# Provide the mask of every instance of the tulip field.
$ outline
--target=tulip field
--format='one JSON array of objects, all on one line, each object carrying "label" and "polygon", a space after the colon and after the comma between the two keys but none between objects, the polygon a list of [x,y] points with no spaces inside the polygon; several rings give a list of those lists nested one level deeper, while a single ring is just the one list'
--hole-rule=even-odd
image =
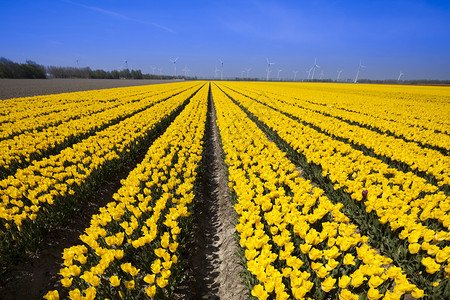
[{"label": "tulip field", "polygon": [[246,299],[450,299],[450,91],[449,87],[342,84],[326,83],[212,82],[192,81],[0,100],[0,264],[3,278],[11,271],[11,266],[39,248],[42,239],[75,213],[75,208],[112,176],[144,154],[122,181],[110,201],[91,216],[77,242],[61,252],[58,288],[45,291],[42,295],[45,299],[184,299],[181,287],[186,284],[191,262],[189,252],[195,236],[195,219],[212,217],[196,214],[206,176],[205,152],[210,118],[218,129],[221,166],[215,166],[228,177],[227,197],[234,217],[235,252],[241,266],[240,281],[247,290]]}]

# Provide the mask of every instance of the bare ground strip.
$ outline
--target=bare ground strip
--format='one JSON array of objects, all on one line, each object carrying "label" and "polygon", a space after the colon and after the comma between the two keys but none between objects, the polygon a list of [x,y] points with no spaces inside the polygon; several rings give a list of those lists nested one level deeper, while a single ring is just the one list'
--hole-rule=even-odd
[{"label": "bare ground strip", "polygon": [[5,99],[23,97],[30,97],[34,96],[83,91],[101,89],[108,89],[112,88],[134,86],[169,83],[178,81],[170,80],[153,80],[113,79],[0,79],[0,99]]},{"label": "bare ground strip", "polygon": [[247,289],[241,282],[240,274],[242,267],[236,254],[238,245],[234,237],[236,220],[237,216],[229,197],[228,178],[226,172],[226,167],[222,158],[219,132],[216,122],[216,114],[213,100],[210,94],[208,109],[208,116],[205,137],[204,173],[199,198],[195,208],[194,237],[189,265],[191,275],[188,281],[189,288],[187,294],[183,299],[226,299],[235,300],[247,299]]}]

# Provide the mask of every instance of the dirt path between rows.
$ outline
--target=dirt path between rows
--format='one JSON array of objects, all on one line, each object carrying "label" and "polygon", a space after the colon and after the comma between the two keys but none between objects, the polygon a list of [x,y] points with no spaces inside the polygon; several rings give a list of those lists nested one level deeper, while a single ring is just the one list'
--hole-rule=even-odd
[{"label": "dirt path between rows", "polygon": [[219,132],[216,122],[216,114],[213,101],[210,94],[208,117],[206,128],[204,170],[201,194],[195,209],[194,233],[195,237],[190,264],[192,275],[189,292],[185,299],[218,299],[235,300],[248,299],[247,289],[242,283],[239,274],[242,270],[239,259],[235,254],[238,246],[234,236],[237,215],[229,198],[228,179],[226,173],[226,167],[223,161]]}]

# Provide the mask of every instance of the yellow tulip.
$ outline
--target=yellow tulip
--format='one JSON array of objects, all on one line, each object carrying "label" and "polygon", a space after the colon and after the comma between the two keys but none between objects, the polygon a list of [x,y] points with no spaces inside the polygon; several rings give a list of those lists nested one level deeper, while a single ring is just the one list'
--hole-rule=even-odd
[{"label": "yellow tulip", "polygon": [[59,292],[56,290],[52,291],[50,291],[42,298],[49,300],[59,300]]},{"label": "yellow tulip", "polygon": [[127,289],[132,290],[135,288],[135,281],[133,280],[129,281],[125,281],[124,284]]},{"label": "yellow tulip", "polygon": [[81,293],[79,289],[75,289],[70,291],[69,290],[69,295],[70,299],[74,299],[79,300],[83,299]]},{"label": "yellow tulip", "polygon": [[433,274],[440,270],[440,265],[436,263],[434,259],[430,257],[424,257],[421,261],[421,262],[426,268],[426,272],[430,274]]},{"label": "yellow tulip", "polygon": [[258,285],[255,285],[251,292],[251,295],[255,297],[256,297],[261,300],[265,300],[267,299],[269,295],[268,294],[264,289],[264,287],[260,284],[256,284]]},{"label": "yellow tulip", "polygon": [[346,254],[344,257],[344,262],[343,260],[344,265],[355,265],[354,256],[350,254]]},{"label": "yellow tulip", "polygon": [[344,289],[350,284],[351,280],[350,276],[344,275],[340,278],[339,279],[339,284],[338,284],[340,288]]},{"label": "yellow tulip", "polygon": [[408,245],[408,249],[411,254],[417,254],[421,247],[421,245],[417,243],[413,243]]},{"label": "yellow tulip", "polygon": [[351,285],[354,287],[359,287],[366,279],[361,272],[356,272],[351,275],[352,280],[351,283]]},{"label": "yellow tulip", "polygon": [[331,277],[327,277],[321,284],[321,289],[326,292],[328,292],[335,288],[336,279],[335,279]]},{"label": "yellow tulip", "polygon": [[157,285],[161,288],[163,288],[167,286],[168,282],[169,281],[165,278],[163,277],[159,277],[156,279]]},{"label": "yellow tulip", "polygon": [[384,280],[377,276],[371,276],[368,282],[368,283],[371,288],[375,288],[382,284],[384,281]]},{"label": "yellow tulip", "polygon": [[122,280],[117,277],[119,276],[111,276],[110,279],[110,284],[114,287],[116,287],[120,285],[120,281]]},{"label": "yellow tulip", "polygon": [[382,297],[383,295],[379,293],[380,292],[376,289],[371,287],[368,292],[367,295],[368,299],[371,300],[376,300]]},{"label": "yellow tulip", "polygon": [[411,291],[411,296],[417,299],[421,298],[425,296],[424,290],[418,289],[419,288],[414,288],[412,292]]},{"label": "yellow tulip", "polygon": [[358,300],[359,298],[359,296],[355,294],[354,294],[350,291],[349,290],[344,288],[345,289],[342,289],[339,295],[339,300]]},{"label": "yellow tulip", "polygon": [[67,288],[71,286],[72,284],[72,282],[73,278],[64,278],[60,280],[62,285]]},{"label": "yellow tulip", "polygon": [[147,288],[146,286],[145,291],[148,297],[153,298],[155,296],[156,292],[156,286],[154,285],[148,287]]}]

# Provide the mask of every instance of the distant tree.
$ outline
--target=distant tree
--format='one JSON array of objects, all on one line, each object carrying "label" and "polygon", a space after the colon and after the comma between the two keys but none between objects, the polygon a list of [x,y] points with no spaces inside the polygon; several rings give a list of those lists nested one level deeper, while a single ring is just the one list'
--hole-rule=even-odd
[{"label": "distant tree", "polygon": [[14,76],[15,70],[14,72],[15,67],[13,62],[3,57],[0,57],[0,78],[15,78]]},{"label": "distant tree", "polygon": [[0,78],[31,78],[29,79],[38,78],[46,78],[45,67],[34,62],[29,60],[27,60],[25,64],[21,64],[13,62],[11,60],[1,57],[0,60]]},{"label": "distant tree", "polygon": [[27,59],[26,64],[21,64],[21,68],[22,68],[24,72],[23,76],[24,78],[41,79],[45,79],[46,77],[46,70],[44,66],[40,65],[33,61]]},{"label": "distant tree", "polygon": [[120,72],[116,70],[112,70],[114,71],[111,71],[111,78],[114,79],[119,79],[120,77]]},{"label": "distant tree", "polygon": [[141,71],[142,70],[132,70],[131,73],[131,78],[134,79],[143,79],[143,75]]},{"label": "distant tree", "polygon": [[120,78],[127,79],[131,79],[131,73],[129,69],[124,69],[120,71]]}]

